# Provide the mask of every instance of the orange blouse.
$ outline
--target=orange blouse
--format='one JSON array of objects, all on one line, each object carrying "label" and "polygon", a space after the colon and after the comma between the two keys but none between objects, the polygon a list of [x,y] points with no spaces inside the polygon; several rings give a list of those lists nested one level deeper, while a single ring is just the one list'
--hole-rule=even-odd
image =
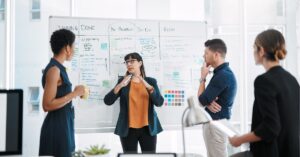
[{"label": "orange blouse", "polygon": [[129,127],[132,128],[141,128],[148,125],[148,117],[149,99],[149,95],[144,84],[141,82],[138,83],[131,81],[129,95]]}]

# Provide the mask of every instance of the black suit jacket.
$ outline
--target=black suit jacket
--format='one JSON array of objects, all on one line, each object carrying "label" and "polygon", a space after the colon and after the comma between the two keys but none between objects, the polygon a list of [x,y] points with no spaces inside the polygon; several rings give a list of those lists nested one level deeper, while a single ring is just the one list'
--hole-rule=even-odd
[{"label": "black suit jacket", "polygon": [[253,108],[252,123],[251,129],[255,135],[259,136],[262,140],[258,142],[254,142],[250,144],[250,149],[254,156],[255,157],[300,157],[299,150],[299,126],[300,122],[299,115],[299,85],[296,79],[288,72],[280,66],[277,66],[270,69],[265,73],[257,77],[254,84],[255,90],[255,99]]}]

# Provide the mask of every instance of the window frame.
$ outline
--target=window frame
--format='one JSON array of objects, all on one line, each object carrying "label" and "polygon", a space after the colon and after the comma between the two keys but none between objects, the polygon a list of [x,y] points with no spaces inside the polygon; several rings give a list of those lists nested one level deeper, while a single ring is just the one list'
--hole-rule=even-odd
[{"label": "window frame", "polygon": [[0,21],[5,21],[5,11],[6,5],[5,4],[5,0],[0,0],[0,5],[1,3],[0,8]]},{"label": "window frame", "polygon": [[[30,11],[30,19],[33,21],[40,21],[41,19],[41,0],[31,0]],[[38,8],[34,8],[34,4],[38,2],[39,3]],[[34,13],[35,14],[38,13],[39,15],[39,17],[38,18],[34,17]]]}]

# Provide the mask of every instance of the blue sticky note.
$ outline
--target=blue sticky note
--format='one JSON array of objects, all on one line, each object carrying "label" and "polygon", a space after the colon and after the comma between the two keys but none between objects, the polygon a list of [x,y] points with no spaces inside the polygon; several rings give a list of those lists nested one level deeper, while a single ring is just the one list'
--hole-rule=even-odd
[{"label": "blue sticky note", "polygon": [[108,44],[106,43],[101,43],[101,49],[103,50],[107,50],[108,46]]}]

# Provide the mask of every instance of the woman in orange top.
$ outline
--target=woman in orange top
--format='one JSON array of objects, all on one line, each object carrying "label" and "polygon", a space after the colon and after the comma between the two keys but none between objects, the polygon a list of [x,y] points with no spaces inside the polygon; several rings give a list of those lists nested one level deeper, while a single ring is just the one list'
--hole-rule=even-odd
[{"label": "woman in orange top", "polygon": [[156,79],[150,77],[146,77],[143,61],[141,56],[137,53],[131,53],[126,55],[124,59],[127,69],[126,76],[119,79],[117,85],[105,96],[104,101],[106,105],[112,105],[120,96],[120,111],[115,132],[115,134],[119,135],[124,153],[137,153],[137,148],[139,142],[143,153],[155,153],[156,149],[156,135],[163,130],[162,129],[156,113],[154,109],[154,105],[158,107],[162,106],[164,100],[158,88]]}]

